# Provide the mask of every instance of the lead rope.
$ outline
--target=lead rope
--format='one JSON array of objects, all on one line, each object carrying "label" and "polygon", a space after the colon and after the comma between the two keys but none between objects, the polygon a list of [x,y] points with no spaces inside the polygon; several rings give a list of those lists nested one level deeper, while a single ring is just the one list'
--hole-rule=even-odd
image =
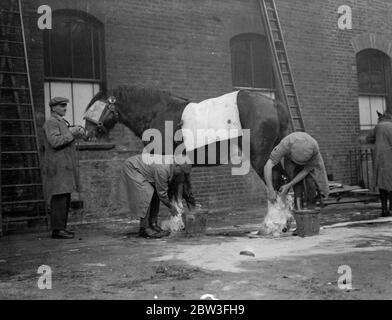
[{"label": "lead rope", "polygon": [[[80,143],[79,139],[81,138],[77,138],[76,141],[76,156],[77,170],[77,174],[79,186],[79,190],[80,188],[80,164],[79,149]],[[71,125],[64,119],[67,123],[69,128],[74,127],[78,127],[82,129],[83,129],[83,135],[85,138],[86,134],[86,130],[83,126],[77,125]],[[78,199],[80,205],[81,202],[81,192],[79,191],[77,193],[78,195]]]}]

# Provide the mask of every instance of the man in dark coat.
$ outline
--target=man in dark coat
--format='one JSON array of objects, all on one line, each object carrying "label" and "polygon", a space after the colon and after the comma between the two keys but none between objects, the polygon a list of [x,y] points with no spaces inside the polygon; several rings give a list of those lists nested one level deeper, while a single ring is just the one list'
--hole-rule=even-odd
[{"label": "man in dark coat", "polygon": [[[140,219],[140,228],[139,235],[146,238],[159,238],[170,234],[162,230],[158,225],[158,218],[160,201],[170,209],[172,215],[179,214],[176,204],[184,197],[187,203],[194,205],[194,199],[189,188],[188,193],[186,187],[190,188],[189,177],[191,169],[191,165],[186,163],[180,164],[176,163],[173,156],[156,156],[152,158],[140,154],[126,159],[123,165],[120,180],[119,200],[121,204],[123,213],[127,213],[135,215]],[[176,195],[178,195],[178,200],[175,202]],[[171,197],[171,193],[174,193],[174,197]]]},{"label": "man in dark coat", "polygon": [[46,180],[46,193],[50,206],[52,238],[61,239],[68,239],[74,237],[74,233],[66,229],[68,213],[70,207],[71,193],[75,191],[80,191],[80,184],[76,159],[75,138],[83,137],[83,132],[80,127],[69,127],[69,123],[63,118],[66,115],[68,98],[56,97],[50,100],[49,105],[51,109],[51,115],[45,122],[43,126],[44,133],[44,169]]},{"label": "man in dark coat", "polygon": [[[375,143],[374,158],[374,179],[375,187],[379,189],[382,207],[382,216],[386,217],[391,215],[392,205],[392,113],[387,112],[383,115],[379,113],[379,121],[375,128],[372,130],[366,138],[367,142],[371,143]],[[388,197],[390,202],[388,208]]]}]

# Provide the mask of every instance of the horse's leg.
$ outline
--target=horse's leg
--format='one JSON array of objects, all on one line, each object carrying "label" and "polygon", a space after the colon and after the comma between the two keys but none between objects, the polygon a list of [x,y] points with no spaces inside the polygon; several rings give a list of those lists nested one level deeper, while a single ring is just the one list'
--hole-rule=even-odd
[{"label": "horse's leg", "polygon": [[229,147],[230,151],[229,155],[230,163],[236,166],[240,165],[240,167],[232,167],[232,175],[245,175],[249,173],[251,165],[250,158],[250,146],[248,141],[250,137],[247,137],[245,133],[241,140],[241,146],[239,146],[239,138],[229,140]]},{"label": "horse's leg", "polygon": [[262,180],[264,177],[264,167],[269,158],[269,156],[279,136],[280,126],[280,121],[278,111],[274,104],[273,100],[266,97],[259,93],[245,91],[241,91],[238,93],[237,102],[241,124],[243,129],[248,129],[250,137],[249,141],[242,141],[245,143],[249,143],[249,156],[251,164],[258,175]]}]

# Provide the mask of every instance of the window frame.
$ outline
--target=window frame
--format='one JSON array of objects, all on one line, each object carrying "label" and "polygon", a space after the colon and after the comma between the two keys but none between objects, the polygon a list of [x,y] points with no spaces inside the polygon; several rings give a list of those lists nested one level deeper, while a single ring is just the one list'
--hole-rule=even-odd
[{"label": "window frame", "polygon": [[[98,43],[99,61],[100,73],[99,77],[95,77],[96,73],[95,63],[96,56],[95,58],[94,37],[93,32],[91,32],[91,49],[93,77],[91,78],[85,78],[73,77],[74,69],[74,53],[72,49],[73,47],[72,35],[70,35],[71,61],[71,77],[65,77],[53,76],[53,66],[52,41],[51,30],[46,29],[43,36],[44,58],[44,77],[45,81],[76,82],[92,82],[100,84],[101,90],[106,87],[106,76],[105,53],[105,35],[103,23],[93,16],[85,12],[77,10],[67,9],[60,9],[53,12],[53,20],[60,17],[72,22],[72,19],[81,19],[83,23],[88,24],[92,31],[94,28],[98,34]],[[48,64],[49,68],[49,72],[46,68],[47,63],[45,60],[49,58]]]},{"label": "window frame", "polygon": [[[258,33],[243,33],[233,36],[230,40],[231,69],[232,77],[232,86],[235,90],[239,90],[244,89],[262,92],[275,95],[276,93],[276,81],[273,66],[273,59],[271,50],[269,44],[268,39],[265,35]],[[271,82],[271,87],[255,87],[255,60],[254,62],[255,55],[255,42],[261,39],[261,44],[266,46],[265,48],[269,54],[270,65],[271,79],[265,82]],[[244,86],[237,83],[237,79],[235,79],[236,73],[237,68],[235,64],[236,63],[235,58],[236,53],[234,47],[240,42],[246,42],[249,48],[248,57],[251,72],[250,79],[251,86]]]},{"label": "window frame", "polygon": [[[390,86],[391,80],[391,60],[389,56],[383,52],[379,50],[369,48],[371,49],[366,49],[361,51],[357,53],[356,58],[357,71],[358,87],[358,96],[387,96],[391,90]],[[377,92],[371,89],[367,90],[362,90],[360,86],[359,77],[360,76],[359,71],[360,69],[359,62],[362,57],[359,56],[366,55],[367,61],[366,61],[368,65],[371,63],[370,58],[374,58],[374,57],[378,58],[382,60],[380,64],[382,68],[383,78],[383,84],[385,88],[384,92]],[[369,77],[374,73],[370,72],[367,77]]]},{"label": "window frame", "polygon": [[[388,55],[381,51],[373,48],[368,48],[370,49],[365,49],[357,53],[356,58],[357,73],[358,89],[358,111],[361,112],[360,99],[369,99],[370,124],[365,124],[361,123],[361,116],[359,119],[359,128],[361,132],[366,132],[370,130],[376,126],[377,122],[373,123],[374,118],[371,112],[374,106],[372,106],[372,97],[377,98],[378,97],[382,99],[382,106],[385,111],[387,107],[386,102],[388,98],[392,92],[391,84],[392,79],[391,68],[391,59]],[[359,70],[363,69],[359,66],[361,57],[367,64],[367,68],[368,71],[367,76],[369,79],[373,73],[371,69],[371,59],[377,58],[382,60],[379,65],[382,67],[383,85],[384,89],[383,92],[379,91],[375,88],[374,89],[370,87],[368,90],[364,90],[361,87]],[[367,82],[371,84],[371,82]]]},{"label": "window frame", "polygon": [[[54,20],[57,17],[64,17],[72,22],[72,18],[81,19],[84,23],[88,23],[91,31],[90,35],[92,43],[91,48],[93,74],[93,78],[61,77],[57,76],[53,76],[53,70],[52,49],[51,42],[54,37],[49,34],[50,30],[44,30],[43,37],[44,76],[44,88],[45,100],[46,98],[46,84],[49,88],[49,99],[51,96],[51,87],[53,83],[68,83],[71,88],[71,92],[73,121],[75,122],[75,103],[73,90],[74,86],[83,83],[90,84],[93,86],[98,85],[98,90],[102,91],[106,91],[106,75],[105,30],[104,24],[92,15],[82,11],[70,9],[61,9],[53,11]],[[100,142],[96,141],[93,142],[79,141],[77,145],[77,150],[107,150],[116,147],[113,143]],[[96,73],[95,66],[95,50],[97,49],[99,53],[99,64],[100,70],[99,77],[95,77]],[[98,35],[98,48],[94,48],[94,29],[95,29]],[[71,76],[73,76],[73,57],[72,55],[71,62],[72,66],[71,71]],[[50,69],[47,73],[47,62],[44,60],[49,57],[48,64]],[[72,44],[72,36],[70,36],[71,46],[71,54],[73,55]]]}]

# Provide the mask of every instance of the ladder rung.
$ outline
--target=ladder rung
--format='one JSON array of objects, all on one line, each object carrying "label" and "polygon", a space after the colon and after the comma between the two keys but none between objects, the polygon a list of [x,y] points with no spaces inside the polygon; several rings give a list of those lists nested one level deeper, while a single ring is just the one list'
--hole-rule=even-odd
[{"label": "ladder rung", "polygon": [[295,97],[297,95],[293,94],[286,94],[289,96]]},{"label": "ladder rung", "polygon": [[285,83],[284,86],[293,86],[293,83]]},{"label": "ladder rung", "polygon": [[4,24],[0,24],[0,29],[2,27],[16,29],[22,29],[22,27],[20,26],[11,26]]},{"label": "ladder rung", "polygon": [[1,154],[36,154],[39,152],[37,151],[5,151],[1,152]]},{"label": "ladder rung", "polygon": [[16,72],[4,71],[0,70],[0,73],[6,74],[10,74],[23,75],[27,75],[27,73],[25,72]]},{"label": "ladder rung", "polygon": [[285,51],[283,50],[276,50],[277,53],[285,53]]},{"label": "ladder rung", "polygon": [[24,61],[25,57],[23,56],[14,56],[4,55],[0,55],[0,58],[4,58],[17,59],[23,59]]},{"label": "ladder rung", "polygon": [[29,90],[29,88],[19,87],[0,87],[0,89],[5,90]]},{"label": "ladder rung", "polygon": [[42,168],[38,167],[24,167],[22,168],[1,168],[0,170],[3,171],[15,171],[30,170],[39,170]]},{"label": "ladder rung", "polygon": [[31,106],[31,104],[27,103],[3,103],[0,102],[0,106],[4,105],[9,106]]},{"label": "ladder rung", "polygon": [[12,119],[0,118],[0,122],[1,121],[7,122],[6,121],[10,122],[14,121],[19,122],[31,122],[34,120],[32,119]]},{"label": "ladder rung", "polygon": [[0,28],[3,27],[17,29],[21,29],[21,26],[16,26],[8,25],[0,24]]},{"label": "ladder rung", "polygon": [[40,186],[44,186],[41,184],[16,184],[14,185],[1,185],[1,188],[5,188],[18,187],[27,187]]},{"label": "ladder rung", "polygon": [[2,135],[2,137],[35,137],[35,135]]},{"label": "ladder rung", "polygon": [[0,42],[4,42],[16,44],[25,44],[21,41],[16,41],[8,40],[0,39]]},{"label": "ladder rung", "polygon": [[36,203],[45,202],[44,198],[39,200],[27,200],[21,201],[5,202],[0,203],[3,205],[20,204]]},{"label": "ladder rung", "polygon": [[12,10],[2,10],[3,13],[9,13],[16,14],[20,14],[20,11]]}]

